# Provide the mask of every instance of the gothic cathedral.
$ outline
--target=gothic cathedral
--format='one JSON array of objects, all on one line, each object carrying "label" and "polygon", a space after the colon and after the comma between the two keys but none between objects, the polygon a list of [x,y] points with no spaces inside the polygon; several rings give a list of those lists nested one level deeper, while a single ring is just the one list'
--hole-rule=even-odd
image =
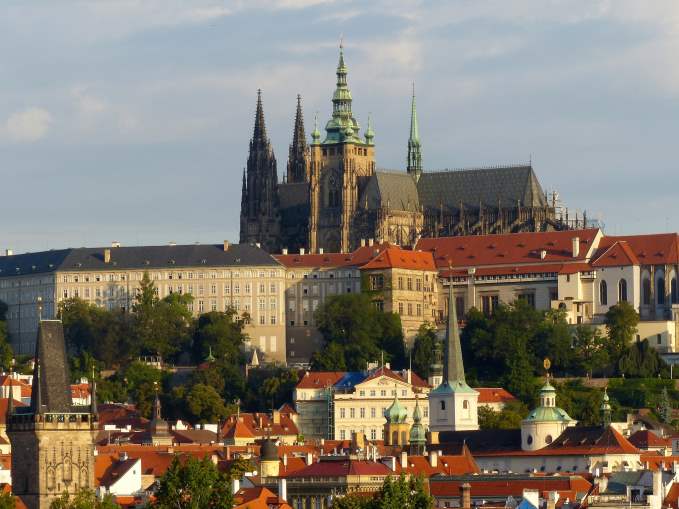
[{"label": "gothic cathedral", "polygon": [[370,118],[363,134],[352,110],[352,97],[347,80],[348,70],[341,45],[333,102],[332,116],[326,124],[323,140],[316,120],[310,142],[307,144],[300,96],[297,97],[297,107],[286,172],[282,183],[278,182],[276,160],[265,127],[261,93],[258,92],[254,130],[243,180],[240,221],[240,243],[257,243],[270,252],[307,250],[311,252],[349,252],[358,247],[364,238],[410,247],[421,237],[555,230],[583,226],[557,217],[555,200],[548,200],[530,164],[459,170],[424,171],[414,89],[411,102],[410,124],[405,171],[377,170],[375,162],[375,137]]}]

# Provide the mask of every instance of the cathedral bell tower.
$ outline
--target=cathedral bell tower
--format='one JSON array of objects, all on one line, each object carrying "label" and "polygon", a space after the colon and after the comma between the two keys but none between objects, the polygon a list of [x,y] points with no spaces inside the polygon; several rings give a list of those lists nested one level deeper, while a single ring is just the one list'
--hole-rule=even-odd
[{"label": "cathedral bell tower", "polygon": [[57,320],[40,320],[36,348],[31,403],[29,407],[10,408],[7,417],[7,433],[10,439],[12,454],[12,482],[13,493],[21,498],[29,509],[48,509],[52,501],[65,493],[74,494],[82,488],[94,489],[94,440],[97,430],[96,390],[93,377],[90,383],[91,404],[87,406],[74,406],[71,399],[70,374],[66,355],[62,323]]},{"label": "cathedral bell tower", "polygon": [[340,45],[339,61],[336,72],[337,79],[332,101],[333,105],[332,117],[325,126],[326,138],[320,142],[320,133],[316,127],[312,135],[312,143],[310,149],[310,202],[309,245],[311,252],[317,252],[321,247],[327,252],[348,252],[356,247],[361,240],[353,236],[353,222],[358,198],[375,170],[374,133],[370,124],[362,139],[359,135],[360,127],[352,112],[352,95],[347,83],[348,69],[344,60],[343,45]]}]

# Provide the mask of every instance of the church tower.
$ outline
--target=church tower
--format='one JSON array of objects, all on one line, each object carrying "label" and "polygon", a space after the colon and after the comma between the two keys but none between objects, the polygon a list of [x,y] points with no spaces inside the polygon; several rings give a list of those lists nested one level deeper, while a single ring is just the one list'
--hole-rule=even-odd
[{"label": "church tower", "polygon": [[244,173],[241,203],[240,243],[258,243],[269,252],[275,252],[279,249],[280,224],[277,169],[275,156],[270,141],[267,136],[260,89],[258,93],[253,136],[250,142],[246,173]]},{"label": "church tower", "polygon": [[10,439],[12,454],[12,477],[14,494],[20,497],[29,509],[48,509],[52,501],[65,493],[74,494],[82,488],[94,489],[94,440],[97,430],[96,390],[91,380],[91,404],[87,406],[74,406],[71,401],[70,376],[66,354],[62,323],[57,320],[41,320],[39,326],[36,347],[36,362],[34,370],[31,405],[27,407],[12,408],[7,415],[7,433]]},{"label": "church tower", "polygon": [[374,153],[374,133],[371,125],[362,140],[359,136],[360,127],[352,113],[352,96],[347,83],[348,69],[344,61],[343,46],[340,45],[339,61],[336,72],[337,77],[336,88],[332,99],[333,113],[325,128],[326,138],[320,142],[320,134],[316,129],[312,135],[310,177],[310,201],[309,248],[313,253],[322,248],[330,252],[348,252],[359,245],[360,240],[352,235],[354,215],[359,197],[375,170]]},{"label": "church tower", "polygon": [[419,131],[416,107],[415,91],[413,83],[412,99],[411,102],[411,112],[410,133],[408,143],[407,168],[407,173],[411,175],[417,183],[422,173],[422,163],[421,144],[419,136]]},{"label": "church tower", "polygon": [[297,95],[297,106],[293,132],[293,138],[289,150],[289,155],[287,169],[287,183],[293,183],[308,182],[309,178],[309,166],[308,147],[306,141],[303,116],[301,104],[301,96]]},{"label": "church tower", "polygon": [[478,401],[479,393],[466,384],[455,304],[452,280],[449,288],[448,311],[448,321],[445,335],[443,377],[442,383],[429,393],[429,404],[430,430],[435,432],[448,431],[478,430]]}]

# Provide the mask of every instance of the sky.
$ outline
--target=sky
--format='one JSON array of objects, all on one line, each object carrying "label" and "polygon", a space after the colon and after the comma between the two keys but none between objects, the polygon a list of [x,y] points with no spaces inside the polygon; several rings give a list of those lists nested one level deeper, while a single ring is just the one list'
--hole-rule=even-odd
[{"label": "sky", "polygon": [[363,128],[372,115],[378,168],[405,169],[411,88],[415,84],[425,170],[532,162],[545,191],[556,191],[569,210],[601,221],[608,234],[661,232],[678,230],[679,141],[679,3],[675,0],[370,0],[87,0],[6,0],[0,6],[0,248],[22,252],[65,247],[151,244],[238,241],[241,178],[253,125],[257,89],[261,87],[266,121],[282,179],[292,134],[297,93],[302,97],[307,134],[317,112],[321,128],[330,116],[339,41],[343,39],[354,113]]}]

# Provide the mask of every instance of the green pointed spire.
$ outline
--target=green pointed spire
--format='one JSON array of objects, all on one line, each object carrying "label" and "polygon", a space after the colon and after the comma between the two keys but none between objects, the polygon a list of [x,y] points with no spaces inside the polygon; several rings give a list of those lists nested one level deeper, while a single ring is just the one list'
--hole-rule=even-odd
[{"label": "green pointed spire", "polygon": [[374,138],[375,134],[373,129],[371,115],[369,115],[368,118],[368,123],[366,131],[364,136],[366,144],[370,145],[374,145]]},{"label": "green pointed spire", "polygon": [[410,430],[409,435],[410,455],[422,455],[425,453],[426,439],[426,431],[424,426],[421,422],[421,414],[419,406],[419,401],[416,395],[416,403],[413,415],[413,424]]},{"label": "green pointed spire", "polygon": [[333,110],[332,117],[326,125],[326,130],[327,134],[324,143],[342,143],[346,142],[357,143],[363,143],[358,136],[360,126],[353,116],[352,109],[352,97],[347,82],[348,69],[344,61],[343,44],[340,44],[339,60],[336,72],[337,78],[335,91],[333,95]]},{"label": "green pointed spire", "polygon": [[321,135],[318,126],[318,114],[316,113],[314,117],[314,129],[312,133],[311,132],[312,140],[312,144],[319,144],[320,142],[320,137]]},{"label": "green pointed spire", "polygon": [[607,388],[605,387],[601,405],[602,417],[602,421],[603,427],[607,428],[611,423],[611,410],[610,399],[607,393]]},{"label": "green pointed spire", "polygon": [[413,85],[412,91],[411,110],[410,134],[408,142],[407,171],[410,174],[417,180],[418,180],[422,172],[422,163],[421,144],[419,136],[419,131],[416,106],[415,89],[414,82]]}]

